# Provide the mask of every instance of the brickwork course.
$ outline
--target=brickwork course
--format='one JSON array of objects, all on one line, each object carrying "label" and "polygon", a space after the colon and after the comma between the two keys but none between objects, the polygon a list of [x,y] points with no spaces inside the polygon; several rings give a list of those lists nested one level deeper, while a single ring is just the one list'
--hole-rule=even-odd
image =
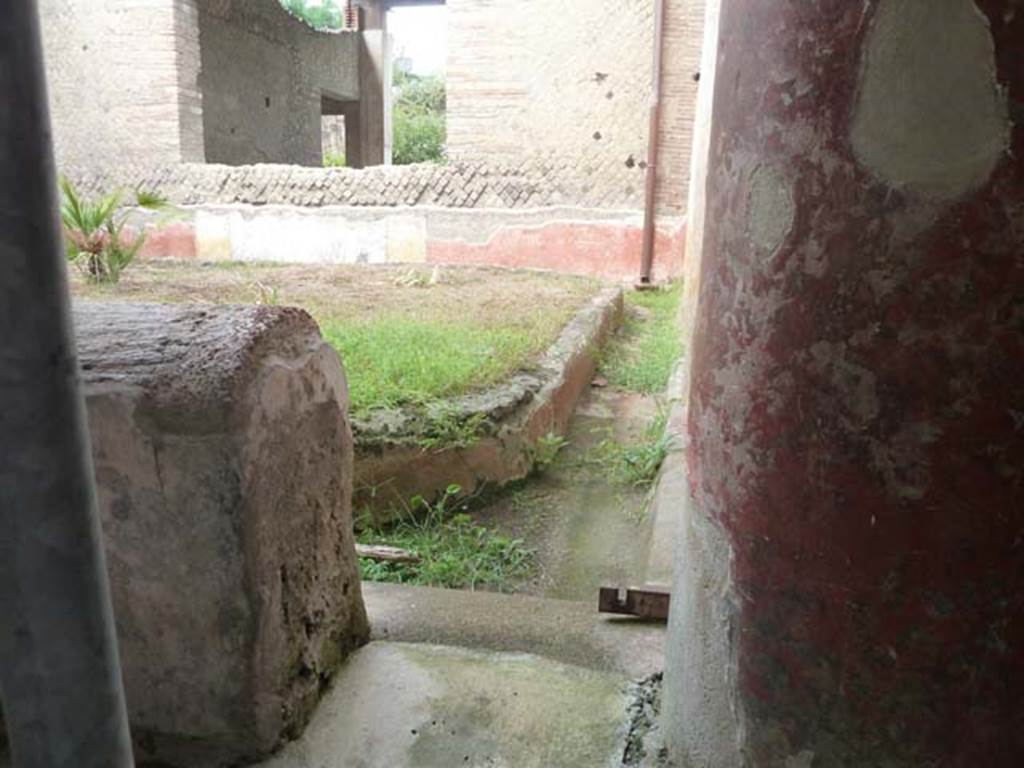
[{"label": "brickwork course", "polygon": [[156,167],[120,167],[104,170],[70,169],[68,174],[83,194],[98,194],[114,189],[156,191],[176,205],[227,204],[318,206],[408,206],[425,205],[456,208],[533,208],[563,205],[629,210],[642,207],[643,191],[642,178],[639,183],[619,186],[602,184],[601,167],[578,167],[565,160],[537,160],[508,163],[476,161],[454,161],[444,165],[377,166],[361,170],[345,168],[311,168],[283,165],[228,166],[204,164],[173,164]]}]

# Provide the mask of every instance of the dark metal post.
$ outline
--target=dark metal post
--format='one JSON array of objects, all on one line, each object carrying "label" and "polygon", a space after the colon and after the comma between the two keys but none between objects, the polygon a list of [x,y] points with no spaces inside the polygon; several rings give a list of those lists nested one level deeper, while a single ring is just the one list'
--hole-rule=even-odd
[{"label": "dark metal post", "polygon": [[79,388],[59,224],[52,149],[36,0],[9,0],[0,10],[0,688],[8,737],[16,768],[123,768],[133,765],[108,586],[97,516],[82,397]]},{"label": "dark metal post", "polygon": [[651,288],[656,236],[655,227],[657,184],[657,170],[659,159],[660,124],[662,84],[662,63],[663,57],[665,4],[664,0],[655,0],[654,37],[652,71],[652,89],[649,116],[649,127],[646,175],[645,180],[644,214],[640,277],[637,288]]}]

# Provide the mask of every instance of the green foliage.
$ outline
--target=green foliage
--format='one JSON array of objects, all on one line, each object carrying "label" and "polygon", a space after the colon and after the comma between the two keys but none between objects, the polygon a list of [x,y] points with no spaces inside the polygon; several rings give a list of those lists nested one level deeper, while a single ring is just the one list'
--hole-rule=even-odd
[{"label": "green foliage", "polygon": [[[114,192],[94,201],[82,197],[67,178],[62,177],[59,182],[62,195],[61,214],[68,260],[80,267],[87,279],[93,282],[110,283],[117,282],[122,272],[133,260],[145,242],[146,234],[142,230],[132,238],[125,230],[125,216],[117,214],[122,200],[121,192]],[[140,190],[135,194],[139,207],[158,209],[166,206],[166,201],[157,194]]]},{"label": "green foliage", "polygon": [[439,113],[443,114],[446,110],[446,88],[444,80],[438,75],[419,75],[396,71],[394,78],[394,86],[399,89],[399,94],[395,101],[396,105],[406,108]]},{"label": "green foliage", "polygon": [[281,4],[287,11],[318,30],[336,31],[344,28],[345,24],[344,13],[338,6],[335,0],[324,0],[318,5],[311,6],[308,0],[281,0]]},{"label": "green foliage", "polygon": [[365,409],[416,404],[422,405],[496,383],[517,367],[533,350],[536,341],[526,332],[507,328],[484,328],[396,316],[385,316],[371,321],[321,322],[324,337],[340,354],[349,370],[361,372],[350,380],[351,407],[357,413]]},{"label": "green foliage", "polygon": [[549,432],[538,440],[534,449],[533,462],[534,468],[538,471],[542,471],[554,463],[562,449],[568,445],[569,441],[563,436],[553,432]]},{"label": "green foliage", "polygon": [[399,165],[426,162],[443,163],[446,159],[446,94],[444,80],[437,76],[420,76],[397,71],[394,84],[398,91],[393,112],[393,163]]},{"label": "green foliage", "polygon": [[677,313],[681,299],[681,285],[677,283],[665,289],[633,292],[627,295],[627,318],[622,331],[612,342],[602,357],[600,371],[611,385],[646,394],[663,392],[674,365],[683,352]]},{"label": "green foliage", "polygon": [[414,584],[449,588],[509,590],[530,572],[533,554],[521,541],[499,535],[474,522],[468,514],[451,512],[451,504],[461,492],[460,486],[451,485],[436,503],[430,504],[419,496],[412,500],[410,509],[397,524],[387,529],[364,529],[359,536],[359,543],[371,545],[386,544],[410,551],[421,558],[419,563],[384,563],[363,558],[360,562],[361,576],[367,580]]},{"label": "green foliage", "polygon": [[324,156],[324,162],[323,160],[324,167],[344,167],[347,165],[346,156],[343,152],[338,153],[332,152],[327,152]]}]

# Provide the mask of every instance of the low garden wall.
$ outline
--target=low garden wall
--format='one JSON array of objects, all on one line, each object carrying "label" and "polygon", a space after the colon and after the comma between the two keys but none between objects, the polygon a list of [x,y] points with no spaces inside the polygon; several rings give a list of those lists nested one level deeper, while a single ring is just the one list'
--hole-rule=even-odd
[{"label": "low garden wall", "polygon": [[[562,437],[579,398],[591,382],[601,346],[621,320],[623,312],[623,290],[616,288],[604,290],[575,316],[533,371],[519,373],[498,387],[433,406],[433,412],[407,409],[377,411],[370,417],[356,421],[355,504],[359,513],[369,513],[375,526],[388,521],[407,509],[410,499],[419,496],[429,500],[442,496],[451,485],[459,486],[464,497],[488,485],[498,486],[526,477],[533,469],[546,438]],[[424,442],[425,425],[441,419],[470,432],[468,439],[434,445]]]},{"label": "low garden wall", "polygon": [[74,314],[103,528],[130,717],[139,757],[163,765],[198,768],[260,757],[301,731],[336,667],[369,634],[355,557],[351,518],[352,442],[348,421],[345,374],[336,353],[322,341],[315,322],[302,310],[271,307],[223,307],[77,302]]}]

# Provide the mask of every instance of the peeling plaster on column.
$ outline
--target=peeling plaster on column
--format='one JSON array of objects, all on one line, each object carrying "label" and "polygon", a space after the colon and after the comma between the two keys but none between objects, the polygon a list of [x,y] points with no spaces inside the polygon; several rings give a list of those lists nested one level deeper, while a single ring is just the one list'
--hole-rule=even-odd
[{"label": "peeling plaster on column", "polygon": [[931,473],[925,449],[936,442],[943,432],[940,428],[930,422],[913,422],[902,426],[888,441],[869,440],[869,447],[873,466],[884,481],[887,491],[904,500],[918,500],[924,497],[931,480]]},{"label": "peeling plaster on column", "polygon": [[825,249],[818,240],[811,238],[806,245],[803,269],[804,273],[812,277],[820,278],[825,274],[827,263],[825,259]]},{"label": "peeling plaster on column", "polygon": [[839,393],[842,402],[851,416],[855,419],[854,426],[862,428],[878,416],[880,410],[876,378],[870,370],[847,359],[845,343],[831,344],[823,340],[812,345],[809,350],[812,360],[812,370],[827,374],[835,391]]},{"label": "peeling plaster on column", "polygon": [[792,227],[795,213],[795,208],[792,196],[782,175],[772,167],[762,165],[756,168],[751,177],[748,199],[747,223],[748,233],[755,246],[762,252],[772,255],[779,249]]},{"label": "peeling plaster on column", "polygon": [[953,200],[984,184],[1009,147],[1010,127],[1006,92],[997,84],[994,45],[988,21],[972,0],[881,0],[867,39],[859,80],[859,90],[851,137],[856,157],[878,178],[893,188],[906,188],[938,200]]},{"label": "peeling plaster on column", "polygon": [[799,753],[791,756],[787,758],[784,764],[784,768],[813,768],[815,753],[810,750],[804,750]]}]

